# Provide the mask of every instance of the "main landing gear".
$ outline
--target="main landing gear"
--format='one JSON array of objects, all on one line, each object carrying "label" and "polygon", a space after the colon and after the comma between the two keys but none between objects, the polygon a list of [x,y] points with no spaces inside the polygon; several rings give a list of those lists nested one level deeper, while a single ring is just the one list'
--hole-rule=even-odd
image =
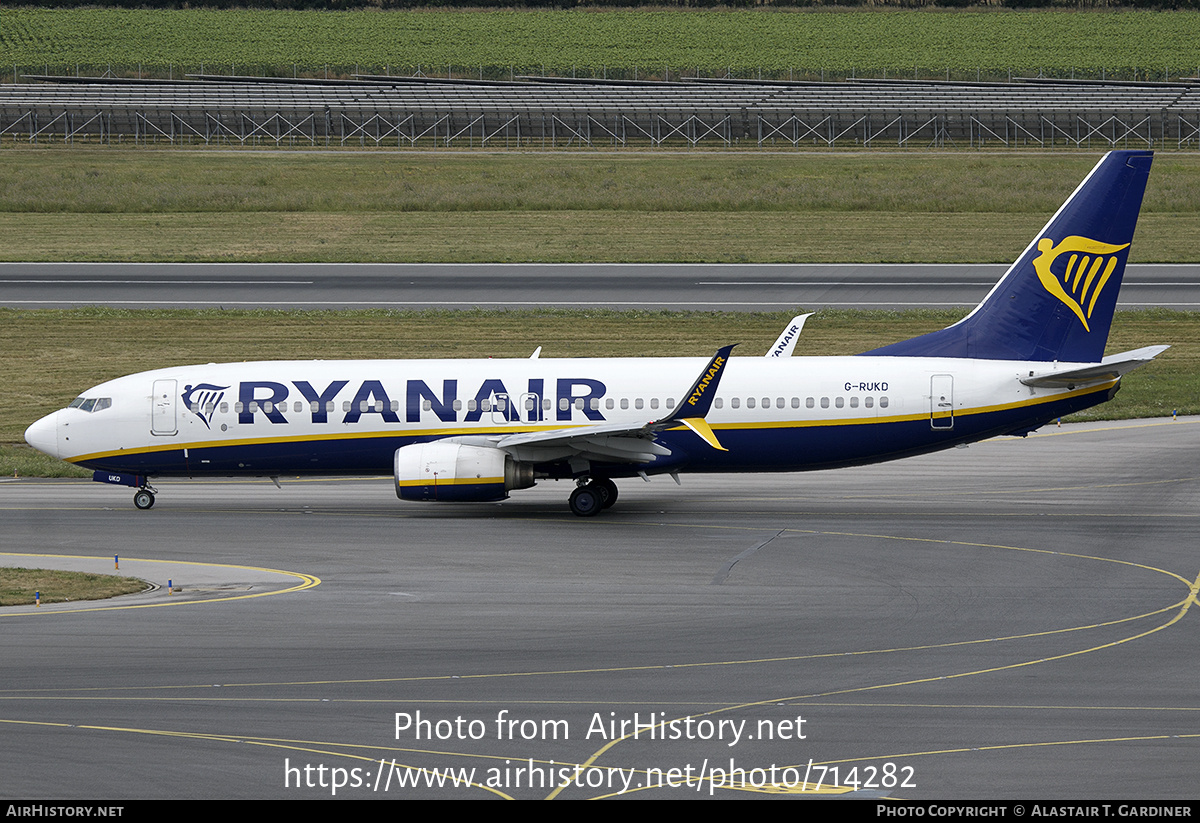
[{"label": "main landing gear", "polygon": [[134,494],[134,504],[137,509],[142,510],[147,510],[153,507],[155,500],[155,489],[148,486],[143,486]]},{"label": "main landing gear", "polygon": [[581,479],[578,486],[569,497],[569,507],[574,514],[581,517],[587,517],[594,516],[614,505],[618,496],[617,485],[610,478],[597,478],[592,480]]}]

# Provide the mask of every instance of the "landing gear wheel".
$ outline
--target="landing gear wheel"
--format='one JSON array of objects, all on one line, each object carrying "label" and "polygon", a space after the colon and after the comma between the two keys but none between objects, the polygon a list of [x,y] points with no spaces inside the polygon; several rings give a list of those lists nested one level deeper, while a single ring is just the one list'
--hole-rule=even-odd
[{"label": "landing gear wheel", "polygon": [[155,499],[154,494],[148,490],[142,489],[135,493],[134,498],[135,507],[141,510],[148,510],[154,505]]},{"label": "landing gear wheel", "polygon": [[591,483],[574,489],[569,499],[569,507],[574,514],[581,517],[588,517],[597,515],[603,509],[603,494]]},{"label": "landing gear wheel", "polygon": [[610,478],[598,478],[589,485],[595,486],[601,493],[602,497],[602,503],[601,508],[606,509],[611,508],[616,502],[618,495],[618,490],[616,485]]}]

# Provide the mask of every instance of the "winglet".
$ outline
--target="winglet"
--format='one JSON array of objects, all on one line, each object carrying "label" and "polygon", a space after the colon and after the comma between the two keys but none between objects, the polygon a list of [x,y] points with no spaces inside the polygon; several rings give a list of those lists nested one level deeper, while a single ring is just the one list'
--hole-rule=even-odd
[{"label": "winglet", "polygon": [[784,358],[792,356],[797,341],[802,331],[806,321],[814,313],[809,313],[795,316],[788,324],[765,356],[769,358]]},{"label": "winglet", "polygon": [[716,450],[726,451],[705,419],[734,345],[722,347],[709,361],[682,400],[666,418],[641,424],[622,422],[568,427],[563,429],[523,432],[500,437],[495,440],[495,446],[512,454],[521,447],[532,446],[542,449],[561,450],[565,454],[590,459],[634,463],[648,463],[659,457],[671,454],[671,450],[663,444],[645,442],[654,440],[657,433],[667,429],[679,429],[685,426]]},{"label": "winglet", "polygon": [[728,362],[731,350],[738,344],[731,344],[718,350],[669,416],[658,422],[662,424],[672,422],[706,417],[710,408],[723,372]]},{"label": "winglet", "polygon": [[719,442],[705,419],[710,409],[722,375],[729,360],[730,353],[737,343],[720,348],[701,372],[681,401],[668,416],[651,424],[647,427],[657,431],[677,423],[685,425],[715,449],[727,451]]}]

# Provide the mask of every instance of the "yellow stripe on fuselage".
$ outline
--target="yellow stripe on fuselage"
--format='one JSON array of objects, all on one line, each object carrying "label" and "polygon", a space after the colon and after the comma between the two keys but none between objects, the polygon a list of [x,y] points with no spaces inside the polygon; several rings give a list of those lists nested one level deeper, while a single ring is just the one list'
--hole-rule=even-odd
[{"label": "yellow stripe on fuselage", "polygon": [[[843,418],[818,420],[718,424],[711,427],[718,430],[739,429],[803,428],[808,427],[863,425],[882,423],[907,422],[930,419],[932,413],[927,409],[918,413],[883,417]],[[952,413],[938,412],[935,419],[956,418],[1034,406],[1106,390],[1117,384],[1120,380],[1113,380],[1098,386],[1081,389],[1041,399],[1031,399],[1004,404],[956,409]]]}]

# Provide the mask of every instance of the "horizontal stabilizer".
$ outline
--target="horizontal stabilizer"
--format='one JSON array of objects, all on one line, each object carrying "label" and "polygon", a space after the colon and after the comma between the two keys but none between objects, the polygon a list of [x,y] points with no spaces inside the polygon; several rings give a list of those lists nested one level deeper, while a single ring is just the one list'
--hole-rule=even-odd
[{"label": "horizontal stabilizer", "polygon": [[1060,388],[1070,388],[1080,384],[1103,382],[1115,379],[1149,362],[1171,346],[1165,345],[1156,345],[1107,356],[1098,364],[1076,368],[1038,372],[1030,372],[1028,376],[1020,379],[1021,383],[1035,387]]}]

